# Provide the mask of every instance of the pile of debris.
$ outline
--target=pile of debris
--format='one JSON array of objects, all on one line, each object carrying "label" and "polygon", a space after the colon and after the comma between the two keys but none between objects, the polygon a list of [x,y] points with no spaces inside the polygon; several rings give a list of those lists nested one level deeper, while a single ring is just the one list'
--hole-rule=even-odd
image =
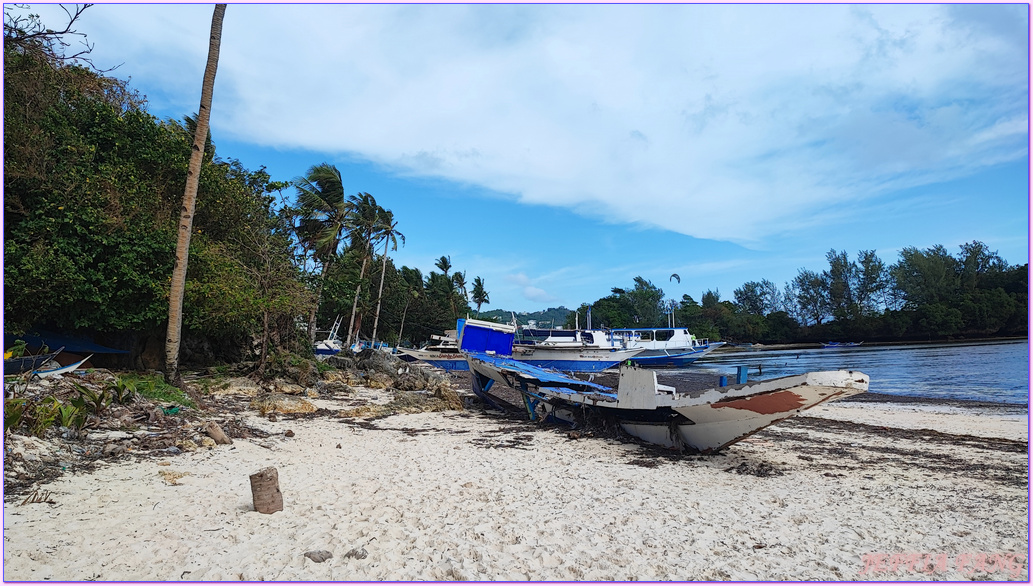
[{"label": "pile of debris", "polygon": [[[100,462],[132,457],[166,457],[184,452],[215,447],[220,435],[228,441],[238,438],[267,438],[267,433],[244,424],[243,412],[251,410],[272,417],[320,416],[374,418],[400,413],[463,409],[463,402],[447,375],[404,362],[383,352],[368,350],[356,355],[332,358],[326,362],[335,369],[323,371],[310,361],[302,361],[286,375],[294,379],[255,380],[243,376],[227,378],[210,373],[183,377],[204,399],[196,408],[145,398],[134,392],[119,393],[118,400],[112,400],[119,378],[107,370],[92,370],[85,374],[5,385],[5,399],[27,407],[43,404],[53,405],[54,420],[47,423],[26,417],[24,421],[13,421],[5,408],[4,493],[13,497],[33,492],[43,483],[69,472],[89,472]],[[106,390],[110,391],[106,405],[101,402],[80,419],[63,421],[60,408],[75,400],[82,406],[84,395],[98,396]],[[363,403],[355,387],[389,390],[393,399],[386,404]],[[329,412],[316,409],[310,399],[330,399],[350,398],[349,409]]]}]

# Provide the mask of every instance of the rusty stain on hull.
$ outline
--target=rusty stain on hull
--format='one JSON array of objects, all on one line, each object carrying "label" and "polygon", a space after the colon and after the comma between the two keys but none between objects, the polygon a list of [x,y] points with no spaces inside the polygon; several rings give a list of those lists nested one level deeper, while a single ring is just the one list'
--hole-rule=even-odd
[{"label": "rusty stain on hull", "polygon": [[795,392],[788,390],[784,390],[752,397],[719,402],[712,404],[712,408],[732,408],[746,410],[766,415],[784,413],[799,408],[805,404],[806,400]]}]

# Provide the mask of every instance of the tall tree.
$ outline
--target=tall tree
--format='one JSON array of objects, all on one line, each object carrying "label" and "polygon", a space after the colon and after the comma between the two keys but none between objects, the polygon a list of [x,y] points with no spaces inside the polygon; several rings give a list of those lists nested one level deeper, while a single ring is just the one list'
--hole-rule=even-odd
[{"label": "tall tree", "polygon": [[348,197],[351,212],[349,226],[351,246],[358,251],[362,260],[359,278],[356,286],[346,342],[346,347],[350,347],[354,338],[357,338],[355,330],[355,321],[361,289],[367,265],[372,255],[372,246],[381,225],[381,209],[373,196],[368,193],[362,192]]},{"label": "tall tree", "polygon": [[406,292],[406,302],[403,311],[398,336],[398,344],[401,344],[405,321],[406,313],[411,303],[419,300],[423,292],[423,278],[419,269],[411,268],[403,266],[401,270],[402,278],[405,284]]},{"label": "tall tree", "polygon": [[461,272],[457,271],[452,274],[452,280],[455,285],[457,291],[461,296],[464,301],[468,301],[468,294],[465,276],[465,271]]},{"label": "tall tree", "polygon": [[485,290],[483,279],[479,276],[476,276],[473,282],[472,293],[472,301],[477,305],[478,318],[482,304],[490,302],[489,296],[489,292]]},{"label": "tall tree", "polygon": [[762,316],[765,312],[765,290],[764,286],[761,282],[753,281],[749,281],[738,288],[734,290],[735,304],[742,311],[748,314]]},{"label": "tall tree", "polygon": [[384,239],[384,250],[380,283],[379,288],[377,305],[372,336],[372,341],[376,343],[383,294],[384,278],[387,267],[387,260],[388,246],[391,245],[393,250],[397,250],[398,242],[400,238],[404,247],[405,239],[403,234],[397,230],[397,222],[394,220],[392,211],[381,208],[380,215],[379,236]]},{"label": "tall tree", "polygon": [[855,313],[854,283],[856,279],[857,265],[850,261],[846,251],[838,252],[833,249],[827,253],[826,257],[829,264],[829,269],[823,273],[823,278],[827,286],[829,307],[835,319],[844,321]]},{"label": "tall tree", "polygon": [[296,231],[299,239],[305,248],[313,251],[314,260],[321,265],[320,274],[316,292],[317,303],[310,311],[308,323],[308,335],[310,343],[314,344],[316,335],[316,316],[329,268],[336,257],[345,231],[349,225],[351,208],[345,197],[341,174],[337,167],[324,162],[309,169],[305,176],[295,178],[294,183],[297,194],[300,218]]},{"label": "tall tree", "polygon": [[435,262],[435,266],[441,270],[446,278],[450,277],[449,276],[449,271],[452,266],[450,260],[450,256],[442,256]]},{"label": "tall tree", "polygon": [[806,323],[814,323],[820,326],[830,313],[828,289],[828,283],[823,275],[806,269],[800,269],[793,281],[793,287],[799,314],[803,317]]},{"label": "tall tree", "polygon": [[182,327],[182,313],[190,240],[201,166],[210,120],[210,111],[220,50],[222,27],[226,4],[217,4],[214,10],[211,27],[208,58],[203,79],[200,105],[198,110],[197,125],[189,163],[180,219],[176,251],[176,260],[171,281],[170,294],[169,321],[166,338],[165,378],[168,383],[184,389],[184,385],[179,369],[179,355]]},{"label": "tall tree", "polygon": [[860,317],[875,314],[879,306],[879,301],[887,286],[886,269],[885,264],[876,254],[874,250],[861,250],[858,254],[857,268],[855,274],[854,294],[857,313],[856,317]]},{"label": "tall tree", "polygon": [[913,247],[905,247],[900,253],[900,260],[889,269],[894,285],[905,301],[905,308],[916,310],[919,306],[950,302],[958,295],[960,288],[960,279],[959,262],[941,245],[936,245],[923,251]]}]

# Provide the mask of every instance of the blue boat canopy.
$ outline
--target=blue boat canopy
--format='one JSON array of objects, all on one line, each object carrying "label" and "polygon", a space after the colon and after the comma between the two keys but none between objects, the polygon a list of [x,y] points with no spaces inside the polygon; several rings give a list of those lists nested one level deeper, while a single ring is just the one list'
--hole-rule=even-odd
[{"label": "blue boat canopy", "polygon": [[29,348],[36,348],[44,346],[51,348],[64,347],[65,352],[77,354],[129,354],[129,351],[107,347],[93,342],[85,337],[50,332],[41,330],[33,333],[28,333],[21,335],[5,334],[5,348],[12,346],[16,340],[24,340]]}]

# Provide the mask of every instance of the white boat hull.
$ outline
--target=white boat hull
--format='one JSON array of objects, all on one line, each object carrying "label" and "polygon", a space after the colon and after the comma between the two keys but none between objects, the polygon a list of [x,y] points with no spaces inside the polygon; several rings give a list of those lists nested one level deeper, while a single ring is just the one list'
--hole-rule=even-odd
[{"label": "white boat hull", "polygon": [[[854,370],[812,373],[712,390],[704,397],[673,402],[671,409],[688,420],[674,424],[651,424],[622,419],[621,425],[628,433],[654,444],[670,447],[686,446],[704,453],[717,451],[773,424],[793,416],[822,403],[865,392],[868,386],[868,377]],[[719,396],[724,396],[716,401],[699,404],[684,404],[713,399]]]}]

